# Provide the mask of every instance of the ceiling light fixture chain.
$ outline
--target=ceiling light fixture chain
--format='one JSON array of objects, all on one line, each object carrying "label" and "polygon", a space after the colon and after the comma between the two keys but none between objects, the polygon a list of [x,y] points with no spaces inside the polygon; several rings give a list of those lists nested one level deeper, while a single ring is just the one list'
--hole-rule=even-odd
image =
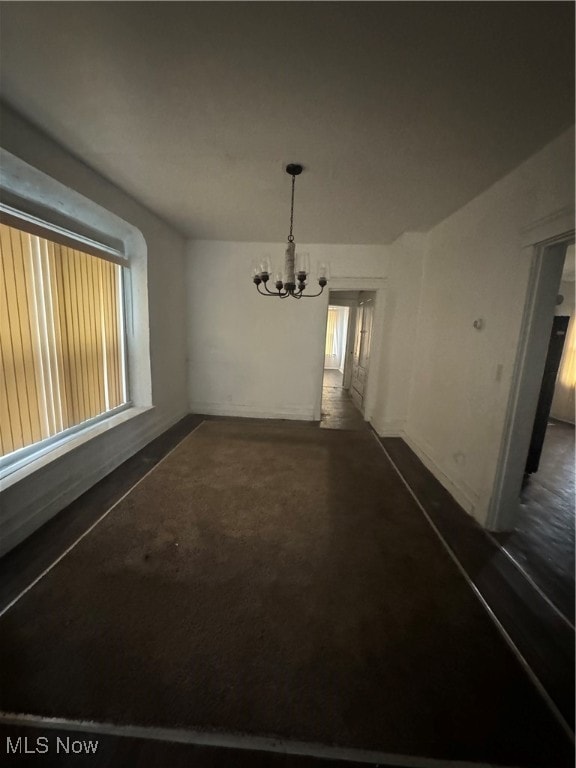
[{"label": "ceiling light fixture chain", "polygon": [[291,190],[291,204],[290,223],[290,227],[288,239],[288,242],[294,242],[293,231],[294,202],[295,188],[295,176],[293,173],[292,177]]},{"label": "ceiling light fixture chain", "polygon": [[[321,291],[313,294],[304,293],[309,272],[307,261],[307,255],[296,254],[293,230],[295,187],[295,178],[302,173],[303,166],[291,163],[286,166],[286,171],[292,178],[290,220],[290,227],[285,254],[284,274],[276,274],[275,290],[270,290],[267,284],[270,279],[270,267],[266,258],[254,271],[253,280],[260,294],[266,296],[274,296],[282,299],[290,296],[297,299],[305,297],[316,297],[322,293],[327,283],[326,270],[325,265],[320,265],[318,272],[318,283]],[[300,262],[296,269],[296,261]]]}]

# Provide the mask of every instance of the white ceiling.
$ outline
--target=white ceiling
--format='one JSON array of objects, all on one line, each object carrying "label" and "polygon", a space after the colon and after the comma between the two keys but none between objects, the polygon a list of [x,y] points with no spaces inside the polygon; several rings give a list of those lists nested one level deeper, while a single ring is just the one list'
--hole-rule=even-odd
[{"label": "white ceiling", "polygon": [[288,227],[290,179],[282,170],[287,162],[300,162],[306,167],[296,186],[295,237],[299,242],[386,243],[408,230],[427,231],[573,124],[573,4],[552,2],[472,3],[318,2],[314,3],[10,2],[1,4],[1,91],[5,101],[81,158],[190,237],[252,241],[285,239]]}]

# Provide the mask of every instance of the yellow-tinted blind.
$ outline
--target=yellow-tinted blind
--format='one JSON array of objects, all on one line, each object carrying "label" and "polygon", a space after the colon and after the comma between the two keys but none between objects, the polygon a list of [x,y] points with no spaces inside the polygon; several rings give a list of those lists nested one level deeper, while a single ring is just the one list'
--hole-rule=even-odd
[{"label": "yellow-tinted blind", "polygon": [[328,313],[326,338],[325,349],[325,357],[335,356],[337,347],[336,342],[336,329],[338,321],[338,309],[334,307],[329,307]]},{"label": "yellow-tinted blind", "polygon": [[121,289],[121,266],[111,262],[4,224],[0,224],[0,456],[52,436],[112,409],[126,402]]}]

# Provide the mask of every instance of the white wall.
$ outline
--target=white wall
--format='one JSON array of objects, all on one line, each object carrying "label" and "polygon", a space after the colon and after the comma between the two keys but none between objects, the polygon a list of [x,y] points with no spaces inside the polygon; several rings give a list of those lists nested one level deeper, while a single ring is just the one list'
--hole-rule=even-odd
[{"label": "white wall", "polygon": [[[197,413],[310,420],[319,418],[328,297],[328,290],[319,298],[281,300],[259,296],[252,281],[251,264],[253,257],[269,253],[278,265],[283,261],[285,243],[244,243],[205,241],[189,242],[187,279],[188,301],[188,353],[190,410]],[[331,279],[383,277],[387,269],[386,250],[380,246],[316,245],[301,246],[310,252],[311,263],[329,261]]]},{"label": "white wall", "polygon": [[188,412],[186,380],[186,320],[186,296],[184,282],[185,243],[182,237],[156,216],[66,152],[62,148],[6,108],[2,115],[1,145],[14,155],[115,214],[139,229],[145,238],[148,256],[148,301],[152,397],[154,407],[112,429],[103,428],[95,439],[45,465],[41,471],[14,484],[2,491],[0,502],[0,536],[2,552],[14,545],[130,456]]},{"label": "white wall", "polygon": [[[533,247],[521,247],[530,240],[529,231],[544,222],[553,234],[555,218],[573,209],[574,129],[561,136],[481,195],[429,232],[424,266],[422,299],[415,345],[415,361],[405,434],[408,442],[461,504],[481,522],[485,523],[498,461],[528,283]],[[472,325],[475,318],[484,318],[484,328],[478,332]]]},{"label": "white wall", "polygon": [[420,364],[415,359],[415,339],[418,322],[422,285],[423,263],[427,240],[423,234],[406,233],[388,247],[389,259],[388,279],[386,285],[383,324],[383,340],[378,385],[378,394],[373,423],[378,434],[382,436],[396,436],[402,434],[405,428],[414,366]]}]

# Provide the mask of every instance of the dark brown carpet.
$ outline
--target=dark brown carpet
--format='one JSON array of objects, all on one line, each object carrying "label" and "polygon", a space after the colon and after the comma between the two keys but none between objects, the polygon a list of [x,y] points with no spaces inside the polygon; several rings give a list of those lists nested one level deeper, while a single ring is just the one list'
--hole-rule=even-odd
[{"label": "dark brown carpet", "polygon": [[0,619],[1,662],[0,707],[5,711],[96,721],[245,732],[403,754],[531,766],[571,765],[571,749],[568,741],[370,434],[224,421],[203,423],[87,536],[61,562]]}]

